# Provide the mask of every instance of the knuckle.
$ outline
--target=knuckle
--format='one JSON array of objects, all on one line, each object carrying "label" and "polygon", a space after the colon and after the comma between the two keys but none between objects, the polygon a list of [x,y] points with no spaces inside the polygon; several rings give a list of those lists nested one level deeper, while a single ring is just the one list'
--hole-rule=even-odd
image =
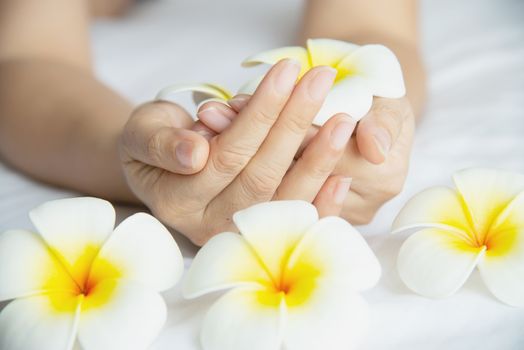
[{"label": "knuckle", "polygon": [[333,170],[333,165],[329,163],[321,161],[318,161],[311,166],[307,168],[307,176],[312,180],[317,181],[325,179]]},{"label": "knuckle", "polygon": [[221,147],[221,145],[216,145],[215,150],[210,158],[210,163],[211,165],[217,173],[229,175],[235,175],[246,165],[250,158],[249,153],[242,147],[233,147],[229,146],[225,147]]},{"label": "knuckle", "polygon": [[234,175],[243,168],[244,162],[241,158],[236,156],[236,154],[228,151],[223,150],[223,151],[217,153],[211,157],[211,164],[215,171],[220,174]]},{"label": "knuckle", "polygon": [[285,129],[291,133],[300,135],[304,133],[310,126],[311,122],[309,118],[307,118],[300,114],[296,112],[289,112],[288,116],[284,119],[283,119],[282,123]]},{"label": "knuckle", "polygon": [[246,172],[242,174],[239,178],[240,183],[242,191],[244,195],[247,199],[255,199],[257,200],[271,198],[273,195],[280,180],[275,173],[266,169],[265,171],[256,171]]},{"label": "knuckle", "polygon": [[148,138],[146,146],[146,154],[148,158],[149,159],[156,164],[160,163],[161,153],[161,142],[160,135],[157,131]]},{"label": "knuckle", "polygon": [[256,109],[253,113],[253,119],[255,123],[255,124],[260,125],[266,127],[270,127],[275,123],[276,119],[275,115],[264,109]]},{"label": "knuckle", "polygon": [[381,181],[379,186],[378,191],[383,199],[388,200],[395,197],[403,191],[405,180],[405,176],[398,174],[399,175],[390,176],[386,177],[383,181]]}]

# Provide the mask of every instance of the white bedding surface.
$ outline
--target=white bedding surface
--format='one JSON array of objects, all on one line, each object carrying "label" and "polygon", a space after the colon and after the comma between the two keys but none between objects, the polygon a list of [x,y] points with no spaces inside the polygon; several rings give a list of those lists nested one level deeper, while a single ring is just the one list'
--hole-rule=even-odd
[{"label": "white bedding surface", "polygon": [[[383,265],[383,276],[378,286],[364,295],[371,305],[372,323],[369,338],[362,348],[367,350],[432,349],[462,350],[473,349],[491,350],[524,349],[524,310],[505,306],[491,296],[476,273],[455,296],[442,300],[429,300],[413,294],[403,286],[395,270],[396,255],[405,236],[389,236],[388,230],[393,218],[406,200],[416,192],[431,185],[450,184],[450,175],[456,170],[472,166],[486,166],[524,172],[524,1],[518,0],[425,0],[421,10],[424,51],[430,75],[429,83],[430,97],[426,114],[418,129],[410,172],[404,192],[380,211],[373,223],[360,228]],[[160,87],[175,82],[215,81],[234,88],[254,73],[239,67],[239,62],[248,55],[269,48],[291,43],[298,28],[302,0],[279,1],[207,0],[141,2],[126,19],[96,23],[92,30],[98,72],[102,79],[137,103],[151,99]],[[76,195],[33,182],[0,164],[0,231],[10,228],[31,228],[26,212],[45,200]],[[182,300],[176,289],[166,294],[170,310],[167,325],[152,349],[198,349],[198,329],[206,308],[214,299],[210,297],[189,302]],[[182,238],[176,237],[188,260],[196,250]],[[118,208],[121,216],[128,215],[134,208]]]}]

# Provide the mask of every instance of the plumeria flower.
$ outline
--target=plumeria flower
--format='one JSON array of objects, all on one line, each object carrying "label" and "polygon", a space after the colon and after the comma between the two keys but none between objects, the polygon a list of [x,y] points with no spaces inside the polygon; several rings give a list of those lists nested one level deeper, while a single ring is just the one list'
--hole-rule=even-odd
[{"label": "plumeria flower", "polygon": [[[314,66],[329,66],[337,70],[335,82],[322,107],[313,122],[317,125],[322,125],[334,114],[342,112],[349,114],[354,120],[359,120],[370,110],[374,96],[390,98],[402,98],[405,94],[405,87],[401,67],[394,53],[383,45],[365,45],[361,46],[342,41],[327,39],[308,39],[306,48],[296,46],[279,48],[257,54],[246,59],[242,64],[247,67],[254,66],[260,64],[268,64],[272,65],[285,58],[296,59],[301,65],[302,69],[299,78]],[[193,91],[195,102],[199,104],[209,99],[224,101],[230,100],[234,96],[226,89],[214,84],[197,84],[193,85],[173,85],[163,89],[156,97],[161,100],[168,99],[172,94],[187,91]],[[252,94],[264,76],[260,76],[244,85],[237,93]]]},{"label": "plumeria flower", "polygon": [[524,176],[516,173],[485,169],[470,169],[456,173],[453,177],[456,190],[445,187],[436,187],[430,188],[414,196],[404,207],[393,224],[393,232],[415,229],[419,231],[407,239],[401,248],[398,259],[398,270],[401,278],[410,289],[422,295],[430,297],[444,297],[454,294],[465,282],[477,266],[484,282],[495,297],[509,305],[524,306]]},{"label": "plumeria flower", "polygon": [[15,299],[0,312],[0,349],[13,350],[67,350],[73,347],[77,339],[84,350],[146,349],[159,333],[166,319],[166,305],[159,292],[171,288],[179,279],[183,271],[183,261],[179,248],[165,227],[156,219],[146,213],[138,213],[126,219],[114,230],[115,212],[110,203],[97,198],[74,198],[48,202],[30,212],[30,217],[39,234],[21,230],[8,231],[0,235],[0,301]]},{"label": "plumeria flower", "polygon": [[234,214],[233,219],[241,234],[227,232],[214,236],[197,254],[186,276],[183,292],[186,298],[193,298],[216,291],[230,289],[210,309],[205,317],[201,334],[201,343],[204,350],[278,350],[284,347],[288,350],[329,349],[351,349],[359,342],[365,332],[368,320],[367,305],[358,293],[375,285],[380,276],[380,265],[363,238],[349,223],[337,217],[327,217],[319,220],[315,207],[303,201],[275,201],[256,205]]}]

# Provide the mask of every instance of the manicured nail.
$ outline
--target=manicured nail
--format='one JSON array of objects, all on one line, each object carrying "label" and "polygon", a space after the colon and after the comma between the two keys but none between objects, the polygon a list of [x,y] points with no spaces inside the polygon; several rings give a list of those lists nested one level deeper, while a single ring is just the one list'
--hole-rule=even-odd
[{"label": "manicured nail", "polygon": [[247,95],[236,95],[238,96],[234,96],[232,99],[228,100],[228,104],[233,108],[238,111],[244,108],[246,104],[249,99],[249,96]]},{"label": "manicured nail", "polygon": [[227,117],[223,111],[218,109],[214,107],[210,107],[205,109],[201,110],[197,113],[198,118],[205,124],[212,129],[216,131],[220,131],[225,129],[231,124],[231,119]]},{"label": "manicured nail", "polygon": [[347,177],[339,180],[334,192],[334,199],[335,203],[339,205],[343,204],[344,201],[347,196],[348,193],[351,185],[352,179],[353,178]]},{"label": "manicured nail", "polygon": [[336,69],[327,66],[325,67],[321,67],[313,78],[308,85],[308,90],[311,97],[315,100],[321,100],[325,98],[331,88],[337,73]]},{"label": "manicured nail", "polygon": [[276,91],[280,94],[287,94],[291,91],[294,86],[299,74],[300,70],[300,64],[297,60],[291,59],[287,59],[283,61],[282,66],[277,74],[275,81],[275,87]]},{"label": "manicured nail", "polygon": [[193,168],[193,150],[194,146],[192,142],[188,141],[182,141],[176,146],[175,150],[175,154],[178,161],[182,166],[186,168],[191,169]]},{"label": "manicured nail", "polygon": [[391,137],[388,131],[383,128],[378,127],[374,130],[373,135],[375,139],[375,142],[383,156],[386,157],[391,147]]},{"label": "manicured nail", "polygon": [[336,150],[340,150],[344,148],[349,140],[351,136],[354,129],[355,124],[348,121],[340,121],[335,127],[332,131],[330,137],[331,146]]}]

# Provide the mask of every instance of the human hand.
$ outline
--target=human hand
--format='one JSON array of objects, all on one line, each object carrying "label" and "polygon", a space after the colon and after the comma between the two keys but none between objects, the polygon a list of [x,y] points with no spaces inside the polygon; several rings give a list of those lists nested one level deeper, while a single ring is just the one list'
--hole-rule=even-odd
[{"label": "human hand", "polygon": [[[355,224],[365,224],[370,222],[380,207],[386,202],[397,195],[402,189],[407,173],[411,148],[414,132],[414,117],[409,101],[405,98],[397,99],[375,98],[370,112],[360,120],[354,136],[348,144],[345,153],[334,170],[333,174],[352,178],[352,185],[341,212],[341,216]],[[215,117],[200,111],[199,117],[202,122],[215,133],[219,133],[226,129],[238,111],[242,110],[250,100],[250,95],[239,95],[229,101],[232,111],[223,114],[228,118]],[[320,128],[312,126],[296,156],[300,156],[302,151],[316,134]],[[225,110],[229,108],[219,103],[213,102],[206,104]]]},{"label": "human hand", "polygon": [[410,104],[407,98],[395,99],[375,98],[370,112],[359,121],[355,135],[348,144],[344,155],[335,169],[334,174],[343,174],[353,179],[350,192],[346,199],[340,215],[354,224],[367,224],[372,220],[380,207],[401,192],[408,172],[410,156],[415,128],[415,118]]},{"label": "human hand", "polygon": [[[278,199],[299,199],[315,203],[321,215],[338,215],[349,188],[349,180],[343,176],[330,176],[343,153],[356,123],[346,115],[340,114],[331,118],[318,132],[295,162],[294,157],[335,78],[335,71],[326,67],[318,67],[309,71],[295,87],[299,66],[291,60],[283,60],[270,70],[249,102],[227,128],[217,135],[203,134],[197,125],[192,130],[185,130],[180,122],[180,108],[170,103],[158,102],[143,106],[134,113],[127,124],[121,138],[121,156],[124,172],[130,186],[138,197],[163,221],[186,235],[196,244],[204,244],[212,235],[232,228],[231,216],[236,211],[259,202]],[[186,160],[191,158],[189,169],[176,156],[183,139],[191,144],[185,147]],[[219,115],[218,109],[208,109],[207,114],[214,112]]]}]

